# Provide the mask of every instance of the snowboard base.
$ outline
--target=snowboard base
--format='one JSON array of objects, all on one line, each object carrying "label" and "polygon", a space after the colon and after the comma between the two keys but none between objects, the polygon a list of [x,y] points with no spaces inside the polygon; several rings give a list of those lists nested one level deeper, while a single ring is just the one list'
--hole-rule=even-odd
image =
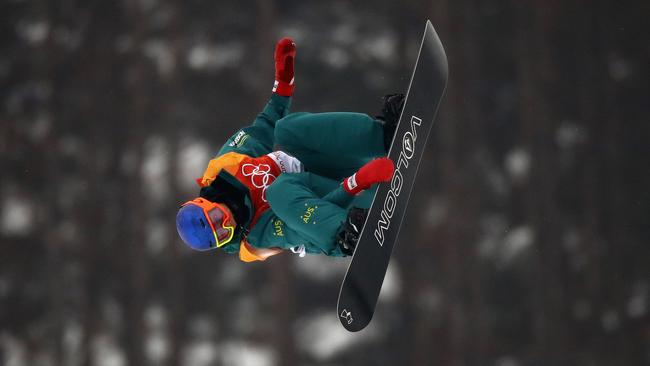
[{"label": "snowboard base", "polygon": [[379,185],[357,245],[340,290],[337,313],[340,322],[348,331],[355,332],[366,327],[371,321],[391,256],[407,206],[425,146],[446,87],[448,76],[447,58],[443,46],[430,21],[427,21],[423,38],[406,97],[405,103],[388,156],[395,164],[395,170],[390,182]]}]

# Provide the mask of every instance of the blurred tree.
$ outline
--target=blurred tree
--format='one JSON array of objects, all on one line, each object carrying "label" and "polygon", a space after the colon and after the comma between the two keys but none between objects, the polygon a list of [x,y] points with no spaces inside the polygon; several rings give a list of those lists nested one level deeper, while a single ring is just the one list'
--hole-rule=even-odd
[{"label": "blurred tree", "polygon": [[[166,0],[124,2],[40,1],[5,1],[0,12],[0,330],[0,363],[11,365],[221,365],[257,363],[284,365],[374,364],[453,365],[646,365],[650,343],[649,226],[648,109],[650,50],[644,45],[649,4],[602,2],[390,1],[367,4],[344,0],[308,4],[300,1],[223,2]],[[339,330],[333,311],[343,262],[321,257],[312,268],[290,254],[253,266],[219,253],[190,253],[178,240],[172,220],[179,204],[197,192],[187,184],[190,160],[207,160],[234,131],[250,122],[268,99],[273,69],[271,53],[277,37],[292,36],[299,42],[295,111],[355,110],[377,115],[384,94],[406,90],[425,18],[432,18],[449,55],[451,79],[402,231],[403,241],[394,254],[394,280],[400,296],[386,295],[368,332],[346,338]]]}]

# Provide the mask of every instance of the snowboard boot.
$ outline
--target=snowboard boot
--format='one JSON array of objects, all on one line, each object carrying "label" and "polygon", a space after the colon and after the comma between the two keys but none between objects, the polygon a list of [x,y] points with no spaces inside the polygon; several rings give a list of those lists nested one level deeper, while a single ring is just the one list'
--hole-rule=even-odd
[{"label": "snowboard boot", "polygon": [[405,102],[405,98],[404,94],[397,93],[399,94],[390,94],[383,97],[384,103],[381,116],[377,116],[377,119],[382,122],[384,130],[384,143],[387,153],[392,142],[395,131]]},{"label": "snowboard boot", "polygon": [[370,210],[356,207],[352,207],[349,211],[345,222],[343,225],[342,229],[337,235],[337,243],[344,254],[351,256],[354,252],[362,230],[369,211]]}]

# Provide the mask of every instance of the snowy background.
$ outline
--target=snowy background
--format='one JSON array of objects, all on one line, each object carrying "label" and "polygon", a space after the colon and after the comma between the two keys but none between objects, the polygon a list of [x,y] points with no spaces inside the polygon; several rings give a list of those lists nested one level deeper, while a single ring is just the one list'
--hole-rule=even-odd
[{"label": "snowy background", "polygon": [[[647,25],[648,1],[543,1],[497,0],[375,1],[370,5],[360,1],[60,0],[2,0],[0,14],[0,366],[90,365],[103,366],[149,365],[230,366],[437,365],[465,366],[586,365],[650,365],[650,126],[650,52]],[[194,180],[227,137],[252,120],[268,98],[273,81],[272,51],[277,38],[291,35],[298,44],[294,111],[357,111],[378,114],[382,95],[406,90],[426,17],[431,18],[445,44],[450,62],[450,84],[421,167],[412,200],[373,323],[361,334],[349,334],[339,325],[334,308],[347,259],[282,255],[264,263],[244,264],[225,254],[190,252],[178,240],[173,221],[178,205],[197,193]]]}]

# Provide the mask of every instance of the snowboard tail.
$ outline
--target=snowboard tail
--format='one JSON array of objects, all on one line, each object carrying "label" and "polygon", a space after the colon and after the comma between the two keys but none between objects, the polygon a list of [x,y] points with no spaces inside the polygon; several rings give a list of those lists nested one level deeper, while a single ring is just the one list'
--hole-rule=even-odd
[{"label": "snowboard tail", "polygon": [[348,330],[354,332],[365,328],[371,321],[393,249],[395,245],[428,137],[447,84],[448,72],[447,58],[443,46],[430,21],[427,21],[423,38],[406,97],[405,104],[388,155],[395,165],[395,170],[390,182],[379,185],[340,291],[337,310],[339,321]]}]

